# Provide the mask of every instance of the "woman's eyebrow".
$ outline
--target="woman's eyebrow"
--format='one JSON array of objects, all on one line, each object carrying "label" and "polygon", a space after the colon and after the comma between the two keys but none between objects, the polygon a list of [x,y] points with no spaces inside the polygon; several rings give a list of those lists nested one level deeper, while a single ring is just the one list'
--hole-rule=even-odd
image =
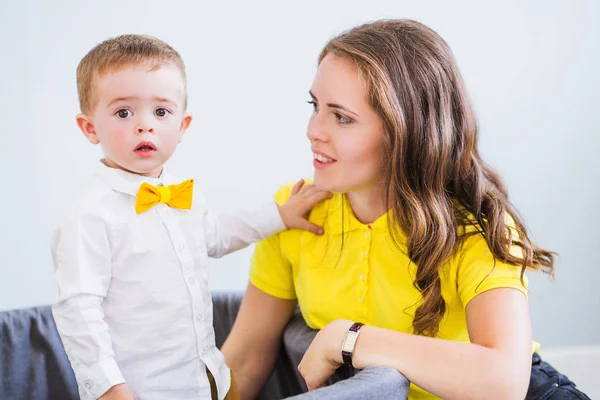
[{"label": "woman's eyebrow", "polygon": [[[331,108],[335,108],[346,111],[347,112],[354,115],[354,116],[359,117],[359,115],[346,107],[336,103],[327,103],[326,105]],[[317,98],[312,91],[309,91],[309,94],[316,102]]]}]

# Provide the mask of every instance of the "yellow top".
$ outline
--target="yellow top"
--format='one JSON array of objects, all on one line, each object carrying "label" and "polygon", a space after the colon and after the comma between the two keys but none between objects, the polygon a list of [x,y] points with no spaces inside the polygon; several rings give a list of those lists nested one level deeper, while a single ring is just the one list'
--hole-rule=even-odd
[{"label": "yellow top", "polygon": [[[360,321],[366,324],[408,333],[413,333],[412,323],[415,311],[421,299],[420,293],[413,285],[416,267],[410,260],[404,245],[396,246],[390,236],[386,214],[370,225],[363,224],[354,217],[345,196],[337,194],[330,199],[322,202],[311,211],[310,221],[324,227],[325,235],[321,236],[295,229],[281,232],[258,243],[252,261],[250,277],[252,284],[267,294],[283,299],[297,299],[305,321],[312,329],[320,329],[337,318]],[[447,304],[446,314],[439,327],[438,338],[469,343],[465,311],[466,305],[478,294],[494,288],[513,288],[527,295],[527,280],[522,284],[520,277],[520,268],[494,259],[484,238],[479,234],[467,238],[457,252],[440,271],[442,294]],[[409,399],[430,399],[436,397],[411,384]],[[276,201],[283,204],[289,197],[292,185],[279,189],[276,195]]]}]

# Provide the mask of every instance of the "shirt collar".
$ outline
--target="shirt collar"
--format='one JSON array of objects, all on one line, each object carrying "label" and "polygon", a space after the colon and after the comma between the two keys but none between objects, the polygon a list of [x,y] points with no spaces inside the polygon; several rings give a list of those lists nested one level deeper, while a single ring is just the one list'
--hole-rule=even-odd
[{"label": "shirt collar", "polygon": [[372,223],[368,224],[364,224],[357,219],[354,215],[346,196],[343,194],[336,193],[329,202],[329,206],[324,209],[326,213],[326,218],[316,218],[321,220],[325,220],[324,230],[329,234],[339,234],[351,232],[357,230],[377,230],[388,231],[388,224],[387,220],[390,213],[389,211],[378,218]]},{"label": "shirt collar", "polygon": [[115,168],[110,167],[106,165],[104,160],[100,160],[100,166],[96,174],[101,179],[109,185],[113,190],[134,196],[136,196],[141,184],[145,182],[157,187],[158,186],[166,186],[179,183],[174,177],[163,170],[159,178],[155,178],[147,177]]}]

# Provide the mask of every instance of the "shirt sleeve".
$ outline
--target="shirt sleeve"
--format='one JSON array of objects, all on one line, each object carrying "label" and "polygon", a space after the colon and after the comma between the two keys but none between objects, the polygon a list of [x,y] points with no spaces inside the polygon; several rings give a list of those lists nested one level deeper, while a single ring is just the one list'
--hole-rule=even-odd
[{"label": "shirt sleeve", "polygon": [[[480,234],[476,234],[466,239],[463,245],[462,250],[459,256],[457,268],[457,281],[458,293],[464,307],[477,295],[489,290],[497,288],[512,288],[522,292],[526,297],[528,293],[528,281],[526,275],[521,282],[521,273],[522,267],[508,263],[495,259],[484,237]],[[510,250],[511,254],[519,256],[521,250],[518,246],[513,245]]]},{"label": "shirt sleeve", "polygon": [[96,399],[104,394],[110,387],[125,382],[122,374],[115,360],[110,336],[101,305],[106,294],[111,280],[111,254],[105,222],[101,216],[94,213],[78,210],[70,215],[53,236],[51,249],[59,298],[52,308],[56,325],[77,380],[82,399]]},{"label": "shirt sleeve", "polygon": [[248,246],[285,229],[277,204],[273,201],[267,203],[257,208],[239,211],[234,213],[217,215],[210,210],[206,205],[205,199],[201,196],[201,200],[203,211],[203,226],[204,230],[208,256],[214,258],[218,258],[235,251],[239,250]]},{"label": "shirt sleeve", "polygon": [[[268,237],[257,244],[251,261],[250,280],[253,285],[263,292],[275,297],[288,300],[296,300],[296,295],[294,286],[292,265],[284,255],[282,247],[282,241],[286,232],[281,233]],[[290,196],[292,185],[288,185],[280,189],[275,196],[276,203],[283,204]]]}]

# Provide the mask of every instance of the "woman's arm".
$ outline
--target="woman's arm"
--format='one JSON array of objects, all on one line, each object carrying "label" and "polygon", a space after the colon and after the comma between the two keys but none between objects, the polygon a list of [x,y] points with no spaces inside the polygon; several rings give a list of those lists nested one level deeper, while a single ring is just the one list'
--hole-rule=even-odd
[{"label": "woman's arm", "polygon": [[242,399],[254,399],[258,394],[269,376],[277,357],[284,328],[294,313],[297,305],[297,300],[284,300],[268,295],[249,283],[232,330],[222,348],[226,363],[234,372],[240,391]]},{"label": "woman's arm", "polygon": [[[368,326],[362,328],[355,347],[353,363],[356,368],[363,369],[369,366],[386,366],[394,368],[418,386],[437,396],[447,399],[481,399],[516,399],[525,397],[530,377],[532,346],[532,339],[527,299],[522,293],[515,289],[500,288],[490,290],[478,295],[466,307],[467,323],[471,343],[463,343],[414,335]],[[340,349],[345,334],[352,321],[337,320],[325,327],[314,340],[299,367],[310,390],[321,386],[342,361]]]}]

